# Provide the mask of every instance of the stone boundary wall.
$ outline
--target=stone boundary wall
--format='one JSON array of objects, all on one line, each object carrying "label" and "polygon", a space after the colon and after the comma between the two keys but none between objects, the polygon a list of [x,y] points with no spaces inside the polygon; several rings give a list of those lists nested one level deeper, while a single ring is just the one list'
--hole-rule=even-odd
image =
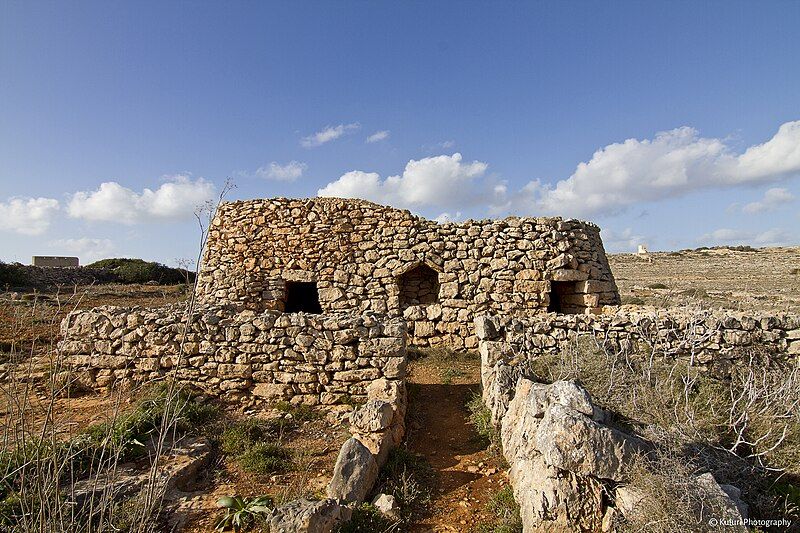
[{"label": "stone boundary wall", "polygon": [[[4,273],[8,278],[7,283],[11,289],[24,289],[29,288],[48,289],[62,286],[69,289],[76,285],[101,284],[119,282],[119,278],[110,270],[85,267],[70,267],[56,268],[26,265],[18,263],[0,263],[0,278]],[[0,289],[5,289],[4,282]]]},{"label": "stone boundary wall", "polygon": [[495,423],[499,423],[511,397],[517,379],[525,373],[525,363],[542,356],[566,354],[575,347],[579,337],[591,338],[603,349],[614,352],[629,350],[642,343],[672,357],[689,359],[694,365],[725,374],[725,368],[746,356],[754,349],[774,357],[797,360],[800,350],[800,316],[785,314],[751,314],[729,311],[691,311],[679,309],[657,310],[653,309],[633,310],[622,308],[606,308],[607,315],[572,315],[550,314],[521,318],[502,316],[483,316],[475,319],[475,329],[478,338],[484,399],[492,412]]},{"label": "stone boundary wall", "polygon": [[78,381],[95,389],[126,387],[164,377],[173,371],[178,380],[189,384],[209,395],[229,400],[289,400],[294,403],[331,404],[366,398],[367,386],[383,377],[390,382],[404,383],[406,364],[406,331],[404,321],[374,314],[355,316],[340,313],[322,315],[241,312],[229,307],[199,308],[193,315],[185,336],[183,361],[177,367],[181,341],[184,337],[185,307],[177,305],[151,309],[106,306],[72,313],[62,321],[60,348]]},{"label": "stone boundary wall", "polygon": [[289,283],[315,283],[322,312],[348,311],[357,315],[368,311],[406,318],[411,342],[419,346],[447,345],[456,349],[475,349],[478,343],[473,330],[473,317],[485,314],[524,316],[547,310],[552,294],[558,294],[563,312],[598,311],[601,306],[619,304],[619,298],[597,225],[573,219],[512,217],[502,220],[475,220],[442,224],[416,216],[407,211],[353,199],[327,198],[294,199],[276,198],[223,203],[212,221],[198,281],[197,296],[206,305],[231,305],[256,311],[285,309]]}]

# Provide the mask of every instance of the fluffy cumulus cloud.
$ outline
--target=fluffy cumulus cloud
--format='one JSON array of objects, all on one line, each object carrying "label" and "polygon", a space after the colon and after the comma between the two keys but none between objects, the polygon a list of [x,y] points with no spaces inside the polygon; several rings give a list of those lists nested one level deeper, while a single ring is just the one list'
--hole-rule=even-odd
[{"label": "fluffy cumulus cloud", "polygon": [[258,168],[255,173],[258,177],[270,180],[289,182],[294,181],[301,177],[307,168],[307,164],[293,160],[284,165],[272,161],[269,165]]},{"label": "fluffy cumulus cloud", "polygon": [[611,144],[597,151],[590,160],[579,164],[571,176],[552,185],[537,180],[529,182],[516,198],[508,200],[506,208],[530,213],[555,213],[576,216],[590,216],[617,213],[635,204],[682,196],[695,190],[775,182],[800,174],[800,121],[784,123],[772,138],[764,143],[750,147],[741,154],[736,154],[723,139],[701,137],[696,129],[685,127],[659,133],[652,139],[629,139],[623,142]]},{"label": "fluffy cumulus cloud", "polygon": [[300,142],[303,147],[310,148],[316,147],[342,137],[343,135],[357,131],[360,127],[360,123],[352,123],[348,124],[340,124],[336,126],[328,126],[321,130],[309,136],[303,137]]},{"label": "fluffy cumulus cloud", "polygon": [[385,140],[390,136],[390,132],[387,130],[382,130],[376,132],[369,136],[366,140],[367,143],[374,143]]},{"label": "fluffy cumulus cloud", "polygon": [[70,217],[91,221],[119,222],[125,224],[132,224],[153,220],[175,220],[190,217],[197,208],[215,196],[215,187],[212,183],[201,178],[194,180],[185,175],[167,176],[167,181],[155,190],[145,188],[140,194],[115,182],[103,182],[97,190],[77,192],[71,197],[67,209]]},{"label": "fluffy cumulus cloud", "polygon": [[779,246],[788,244],[792,239],[790,234],[784,230],[776,228],[760,232],[727,228],[721,228],[705,234],[697,238],[697,242],[704,245],[735,245],[744,244],[760,246]]},{"label": "fluffy cumulus cloud", "polygon": [[357,171],[348,172],[318,191],[318,196],[354,198],[361,198],[398,207],[410,208],[436,206],[441,207],[459,207],[473,205],[485,201],[488,196],[491,202],[491,192],[484,182],[478,180],[486,174],[487,164],[479,161],[463,162],[461,153],[456,153],[408,161],[402,174],[381,179],[380,174]]},{"label": "fluffy cumulus cloud", "polygon": [[108,257],[114,249],[113,242],[108,239],[103,239],[83,237],[81,238],[70,238],[51,241],[47,244],[54,249],[54,253],[73,254],[79,257],[84,264]]},{"label": "fluffy cumulus cloud", "polygon": [[744,205],[742,211],[749,214],[756,214],[775,210],[784,205],[794,200],[794,195],[785,188],[769,188],[764,194],[761,200]]},{"label": "fluffy cumulus cloud", "polygon": [[26,198],[14,197],[5,202],[0,202],[0,230],[26,235],[40,235],[46,232],[59,208],[58,200],[47,198]]}]

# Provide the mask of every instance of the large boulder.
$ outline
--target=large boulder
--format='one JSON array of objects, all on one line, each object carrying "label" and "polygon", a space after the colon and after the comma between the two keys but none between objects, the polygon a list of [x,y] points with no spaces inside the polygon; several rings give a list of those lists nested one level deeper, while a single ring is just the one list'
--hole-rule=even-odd
[{"label": "large boulder", "polygon": [[350,521],[352,510],[333,499],[315,501],[300,499],[288,503],[276,509],[269,523],[269,533],[330,533],[338,523]]},{"label": "large boulder", "polygon": [[639,441],[596,421],[598,410],[592,403],[586,390],[575,381],[559,381],[548,385],[520,377],[517,383],[501,422],[501,441],[504,455],[510,464],[509,478],[519,505],[525,532],[538,531],[598,531],[602,529],[605,510],[603,480],[621,481],[624,469],[635,453]]},{"label": "large boulder", "polygon": [[356,438],[351,438],[344,443],[340,451],[334,469],[334,474],[327,488],[327,494],[329,498],[339,499],[348,502],[362,502],[373,486],[377,478],[378,472],[378,466],[375,459],[369,449]]},{"label": "large boulder", "polygon": [[600,482],[593,478],[578,475],[547,465],[542,457],[538,456],[530,459],[519,459],[513,462],[509,471],[509,479],[513,488],[515,499],[520,506],[520,512],[525,532],[540,531],[600,531],[603,515],[602,510],[603,488]]},{"label": "large boulder", "polygon": [[624,467],[632,460],[636,449],[631,439],[615,429],[602,426],[578,411],[559,404],[551,404],[547,409],[537,429],[535,437],[537,448],[547,464],[578,474],[617,481],[622,481]]}]

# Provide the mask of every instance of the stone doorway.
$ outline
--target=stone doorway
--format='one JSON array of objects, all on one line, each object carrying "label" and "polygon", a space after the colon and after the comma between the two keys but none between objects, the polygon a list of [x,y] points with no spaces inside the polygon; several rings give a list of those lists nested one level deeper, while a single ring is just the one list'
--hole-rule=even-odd
[{"label": "stone doorway", "polygon": [[548,306],[548,312],[553,312],[565,314],[582,314],[585,310],[586,306],[578,303],[581,295],[577,294],[575,281],[551,281],[551,285],[550,298]]}]

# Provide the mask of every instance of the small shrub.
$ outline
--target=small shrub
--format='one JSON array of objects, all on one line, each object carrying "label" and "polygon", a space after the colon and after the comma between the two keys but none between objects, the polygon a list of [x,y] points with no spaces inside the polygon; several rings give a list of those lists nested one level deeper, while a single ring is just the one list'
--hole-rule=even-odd
[{"label": "small shrub", "polygon": [[141,259],[114,258],[101,260],[87,265],[87,268],[93,268],[111,270],[121,283],[132,283],[141,284],[149,282],[156,282],[160,284],[170,284],[193,283],[195,274],[184,269],[172,268],[156,262],[148,262]]},{"label": "small shrub", "polygon": [[363,503],[353,510],[351,520],[338,525],[334,531],[337,533],[386,533],[398,531],[399,522],[390,519],[385,516],[373,505],[367,503]]},{"label": "small shrub", "polygon": [[283,428],[280,421],[267,421],[247,419],[235,423],[225,429],[221,436],[220,443],[223,453],[233,456],[234,461],[242,468],[249,472],[265,474],[290,470],[292,466],[291,453],[286,449],[273,441],[281,436]]},{"label": "small shrub", "polygon": [[667,285],[666,285],[662,283],[654,283],[649,285],[648,284],[648,288],[653,289],[666,289],[668,288]]},{"label": "small shrub", "polygon": [[507,485],[491,497],[486,507],[487,512],[493,514],[493,520],[479,524],[475,529],[475,533],[521,533],[523,529],[520,514],[520,508],[514,498],[512,487]]},{"label": "small shrub", "polygon": [[401,510],[402,517],[406,519],[412,515],[416,510],[424,508],[430,501],[435,482],[435,472],[427,461],[422,456],[416,455],[405,448],[400,447],[393,449],[390,453],[386,463],[381,470],[377,484],[378,492],[389,494],[394,496]]},{"label": "small shrub", "polygon": [[83,459],[88,459],[94,449],[108,447],[118,452],[121,460],[125,461],[141,456],[146,450],[146,441],[159,431],[168,402],[174,406],[175,430],[182,433],[188,432],[213,419],[218,413],[216,406],[198,404],[183,390],[173,390],[174,398],[168,398],[170,392],[166,385],[152,389],[138,402],[130,412],[121,414],[116,419],[91,426],[77,439],[87,446],[83,453]]},{"label": "small shrub", "polygon": [[243,453],[254,444],[258,442],[262,442],[272,437],[269,432],[267,427],[262,421],[253,419],[245,419],[247,420],[237,421],[225,429],[221,437],[221,448],[224,453],[231,455],[238,455]]},{"label": "small shrub", "polygon": [[452,384],[454,380],[459,378],[465,376],[464,372],[458,369],[454,368],[448,368],[443,371],[441,375],[441,379],[442,383],[447,385]]},{"label": "small shrub", "polygon": [[10,264],[0,261],[0,288],[11,287],[26,287],[30,285],[30,280],[23,266],[19,264],[15,263]]},{"label": "small shrub", "polygon": [[300,422],[315,420],[320,419],[324,416],[323,413],[306,404],[302,404],[294,405],[285,401],[280,401],[275,404],[275,408],[280,411],[291,415],[293,420]]},{"label": "small shrub", "polygon": [[695,481],[699,469],[678,452],[662,450],[652,454],[650,458],[638,457],[629,468],[627,485],[643,497],[637,503],[635,512],[626,517],[617,516],[615,522],[616,530],[622,532],[676,533],[688,531],[699,532],[718,531],[718,526],[708,524],[710,518],[726,516],[721,501],[711,495]]},{"label": "small shrub", "polygon": [[258,474],[268,474],[289,471],[292,465],[290,452],[282,446],[271,443],[263,442],[261,443],[255,443],[242,453],[237,456],[235,460],[240,467],[246,471]]},{"label": "small shrub", "polygon": [[490,410],[485,404],[480,393],[474,392],[470,397],[467,403],[467,407],[470,413],[469,420],[473,426],[478,437],[483,445],[492,449],[495,453],[499,453],[500,447],[500,437],[498,429],[492,423]]}]

